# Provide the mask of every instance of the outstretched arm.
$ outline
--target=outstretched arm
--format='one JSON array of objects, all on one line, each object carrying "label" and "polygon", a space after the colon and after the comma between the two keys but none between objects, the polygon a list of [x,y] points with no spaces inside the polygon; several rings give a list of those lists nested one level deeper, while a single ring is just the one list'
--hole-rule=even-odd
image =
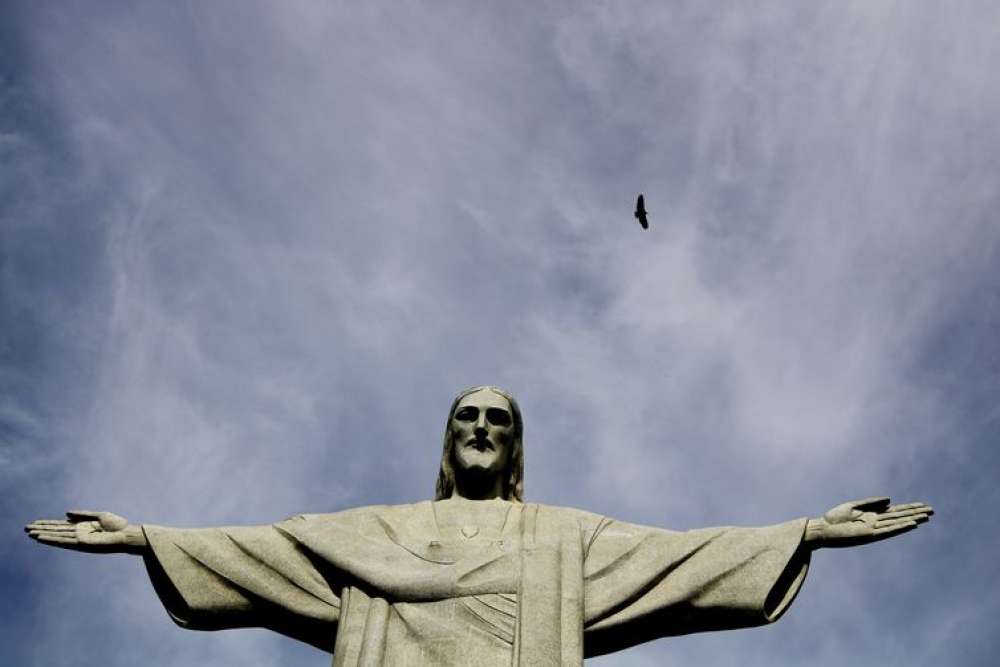
[{"label": "outstretched arm", "polygon": [[67,512],[67,520],[36,520],[24,527],[30,537],[43,544],[92,553],[127,553],[143,555],[153,586],[174,622],[185,628],[207,630],[263,626],[332,653],[339,619],[341,601],[305,548],[279,525],[187,529],[133,524],[111,512],[75,511]]},{"label": "outstretched arm", "polygon": [[808,520],[803,542],[813,549],[850,547],[880,541],[912,530],[928,520],[933,513],[932,507],[920,502],[891,505],[889,497],[873,497],[865,499],[843,503],[826,512],[822,518]]},{"label": "outstretched arm", "polygon": [[25,530],[31,538],[43,544],[90,553],[127,553],[142,555],[148,548],[145,536],[140,526],[129,524],[125,518],[110,512],[100,512],[80,510],[72,510],[66,513],[67,520],[40,519],[32,522],[25,526]]}]

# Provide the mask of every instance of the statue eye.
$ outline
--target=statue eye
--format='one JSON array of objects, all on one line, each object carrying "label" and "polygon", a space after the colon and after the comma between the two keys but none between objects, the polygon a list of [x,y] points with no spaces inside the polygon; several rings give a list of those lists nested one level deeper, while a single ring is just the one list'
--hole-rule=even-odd
[{"label": "statue eye", "polygon": [[492,408],[487,410],[486,416],[490,423],[497,426],[509,426],[511,423],[511,416],[507,411],[497,408]]},{"label": "statue eye", "polygon": [[455,415],[455,419],[462,421],[475,421],[478,416],[478,409],[473,406],[465,406],[457,411]]}]

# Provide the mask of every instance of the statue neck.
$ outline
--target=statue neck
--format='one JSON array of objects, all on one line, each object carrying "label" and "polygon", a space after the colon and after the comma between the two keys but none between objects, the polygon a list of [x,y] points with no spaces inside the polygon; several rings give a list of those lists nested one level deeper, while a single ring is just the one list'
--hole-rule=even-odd
[{"label": "statue neck", "polygon": [[454,496],[470,500],[487,500],[503,498],[503,480],[501,475],[476,475],[472,473],[467,473],[456,477],[455,483]]}]

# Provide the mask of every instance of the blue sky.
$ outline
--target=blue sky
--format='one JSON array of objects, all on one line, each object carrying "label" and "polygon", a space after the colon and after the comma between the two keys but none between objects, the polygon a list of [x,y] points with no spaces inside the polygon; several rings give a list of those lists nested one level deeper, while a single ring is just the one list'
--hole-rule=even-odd
[{"label": "blue sky", "polygon": [[[700,3],[403,3],[4,3],[0,23],[0,502],[3,517],[0,663],[14,665],[323,665],[323,653],[260,630],[197,634],[173,627],[132,556],[97,557],[43,548],[21,534],[22,523],[77,507],[114,510],[137,522],[184,526],[266,523],[294,514],[425,499],[432,494],[445,411],[456,391],[478,383],[500,384],[519,397],[526,419],[526,497],[671,528],[765,524],[822,512],[840,501],[878,494],[933,503],[938,516],[918,532],[866,548],[818,553],[799,599],[781,622],[767,628],[663,640],[588,663],[596,665],[986,665],[1000,651],[994,631],[999,608],[996,524],[1000,377],[1000,157],[1000,8],[986,2]],[[652,229],[642,232],[630,215],[636,192],[645,191]]]}]

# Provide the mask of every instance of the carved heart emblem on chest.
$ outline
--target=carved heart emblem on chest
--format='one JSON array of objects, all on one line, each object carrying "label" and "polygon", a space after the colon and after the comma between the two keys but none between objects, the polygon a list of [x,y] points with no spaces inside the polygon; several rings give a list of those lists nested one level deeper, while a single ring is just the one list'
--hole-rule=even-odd
[{"label": "carved heart emblem on chest", "polygon": [[463,536],[467,539],[471,539],[476,536],[479,532],[479,528],[476,526],[464,526],[460,529]]}]

